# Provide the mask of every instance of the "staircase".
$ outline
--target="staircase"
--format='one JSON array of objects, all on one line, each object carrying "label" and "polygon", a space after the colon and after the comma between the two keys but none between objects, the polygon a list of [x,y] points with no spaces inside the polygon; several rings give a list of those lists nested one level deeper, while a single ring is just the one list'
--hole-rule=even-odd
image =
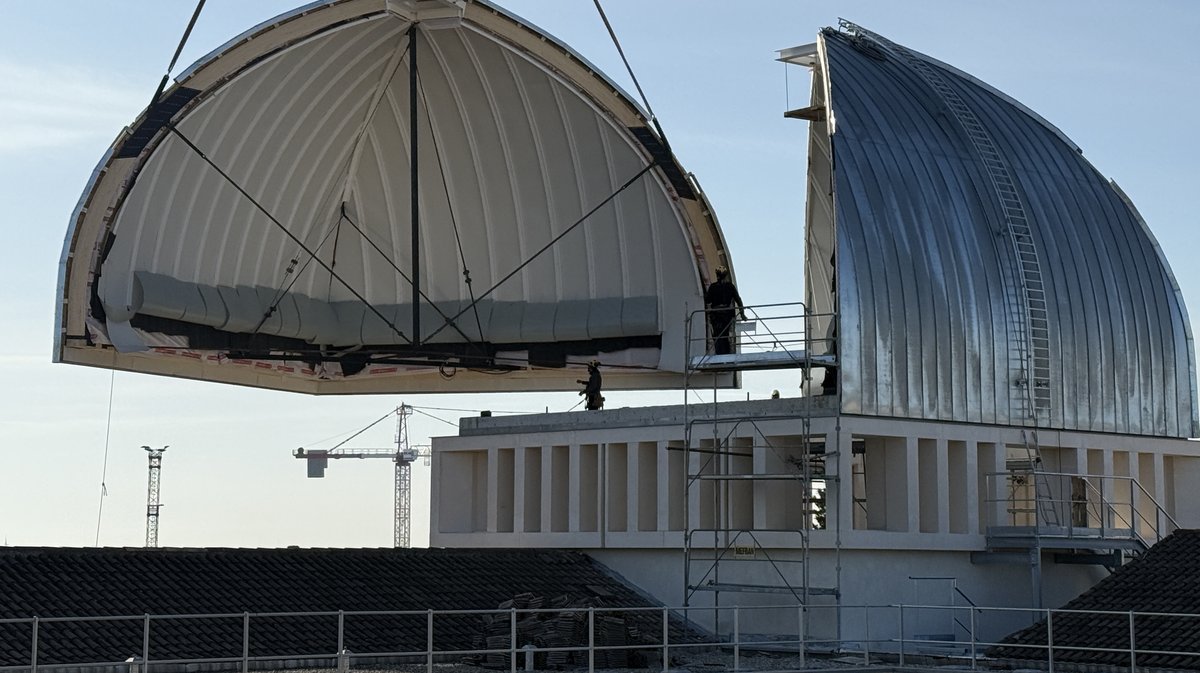
[{"label": "staircase", "polygon": [[1101,562],[1106,558],[1121,560],[1126,556],[1139,554],[1179,527],[1173,518],[1136,479],[1129,477],[1048,472],[1010,463],[1008,472],[987,474],[987,547],[990,552],[1035,549],[1092,554]]}]

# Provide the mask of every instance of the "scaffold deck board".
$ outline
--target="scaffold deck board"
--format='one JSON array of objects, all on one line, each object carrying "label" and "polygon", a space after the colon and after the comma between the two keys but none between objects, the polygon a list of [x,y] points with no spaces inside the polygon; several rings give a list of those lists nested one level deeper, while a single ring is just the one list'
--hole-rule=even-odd
[{"label": "scaffold deck board", "polygon": [[[805,592],[803,587],[795,587],[783,585],[760,585],[725,583],[715,583],[688,587],[693,591],[731,592],[752,593],[772,593],[801,594]],[[824,587],[810,587],[806,589],[809,596],[820,595],[835,596],[839,593],[837,589]]]},{"label": "scaffold deck board", "polygon": [[692,357],[689,363],[690,369],[697,371],[716,372],[723,371],[798,368],[807,365],[817,367],[835,366],[837,362],[836,356],[829,354],[810,355],[804,350],[777,350],[757,352],[724,354],[705,354]]}]

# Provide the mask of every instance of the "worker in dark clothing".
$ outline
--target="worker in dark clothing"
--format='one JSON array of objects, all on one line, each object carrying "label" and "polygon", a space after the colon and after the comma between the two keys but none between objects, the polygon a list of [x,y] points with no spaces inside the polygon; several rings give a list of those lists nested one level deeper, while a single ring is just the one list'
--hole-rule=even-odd
[{"label": "worker in dark clothing", "polygon": [[600,362],[597,360],[593,360],[587,364],[589,375],[587,380],[577,380],[577,382],[585,386],[579,394],[585,396],[585,410],[599,410],[603,408],[604,398],[601,393],[602,378],[599,370]]},{"label": "worker in dark clothing", "polygon": [[831,321],[827,331],[826,344],[826,354],[834,356],[835,364],[825,366],[825,372],[822,384],[822,390],[821,395],[833,395],[837,394],[838,379],[836,358],[838,354],[837,331],[836,315]]},{"label": "worker in dark clothing", "polygon": [[715,269],[716,279],[705,291],[705,300],[714,347],[714,354],[720,355],[733,353],[732,332],[735,318],[745,319],[743,302],[734,284],[728,280],[729,270],[723,265]]}]

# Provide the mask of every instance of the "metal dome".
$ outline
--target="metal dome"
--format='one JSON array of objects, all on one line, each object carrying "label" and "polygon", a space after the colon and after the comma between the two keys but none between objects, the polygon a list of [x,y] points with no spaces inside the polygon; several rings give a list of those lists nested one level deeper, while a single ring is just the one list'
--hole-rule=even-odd
[{"label": "metal dome", "polygon": [[810,139],[811,163],[806,270],[811,303],[818,309],[838,306],[842,407],[845,413],[1176,437],[1197,435],[1194,348],[1184,301],[1164,255],[1134,207],[1117,186],[1104,178],[1061,132],[1022,105],[971,76],[854,25],[844,22],[841,30],[826,29],[811,49],[798,51],[795,60],[814,67],[814,111]]},{"label": "metal dome", "polygon": [[[578,372],[564,366],[599,356],[611,369],[609,387],[666,387],[681,370],[685,307],[699,308],[710,267],[729,262],[718,226],[697,186],[685,175],[637,106],[615,85],[554,38],[485,2],[458,0],[328,0],[282,15],[241,35],[197,62],[111,146],[83,194],[63,247],[55,354],[59,361],[315,393],[512,390],[572,388]],[[411,240],[410,27],[416,37],[419,255],[413,260]],[[413,262],[419,264],[419,334],[415,332]]]}]

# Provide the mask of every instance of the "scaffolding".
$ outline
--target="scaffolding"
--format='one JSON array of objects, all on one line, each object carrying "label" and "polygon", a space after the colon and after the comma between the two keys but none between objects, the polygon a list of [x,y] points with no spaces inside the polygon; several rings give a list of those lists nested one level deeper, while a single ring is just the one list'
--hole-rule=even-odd
[{"label": "scaffolding", "polygon": [[[713,309],[694,310],[686,318],[684,432],[684,606],[691,606],[701,592],[711,594],[713,607],[719,607],[722,593],[776,594],[807,608],[814,596],[841,597],[836,579],[832,586],[816,586],[810,576],[810,536],[814,527],[838,529],[842,513],[833,507],[834,522],[826,522],[826,502],[834,502],[840,475],[827,469],[827,459],[837,464],[838,447],[812,435],[813,416],[838,414],[836,381],[837,353],[833,314],[810,314],[802,302],[745,306],[745,319],[732,325],[733,353],[714,354]],[[775,416],[741,402],[720,402],[716,393],[722,385],[735,384],[743,371],[796,369],[800,371],[801,407]],[[771,421],[795,421],[799,429],[781,438],[764,432],[760,424]],[[764,511],[765,493],[785,494],[783,513]],[[701,386],[712,389],[712,404],[696,401]],[[814,370],[826,371],[826,380],[818,384],[813,379]],[[747,573],[746,564],[766,565],[765,571]],[[835,426],[840,445],[840,423]]]}]

